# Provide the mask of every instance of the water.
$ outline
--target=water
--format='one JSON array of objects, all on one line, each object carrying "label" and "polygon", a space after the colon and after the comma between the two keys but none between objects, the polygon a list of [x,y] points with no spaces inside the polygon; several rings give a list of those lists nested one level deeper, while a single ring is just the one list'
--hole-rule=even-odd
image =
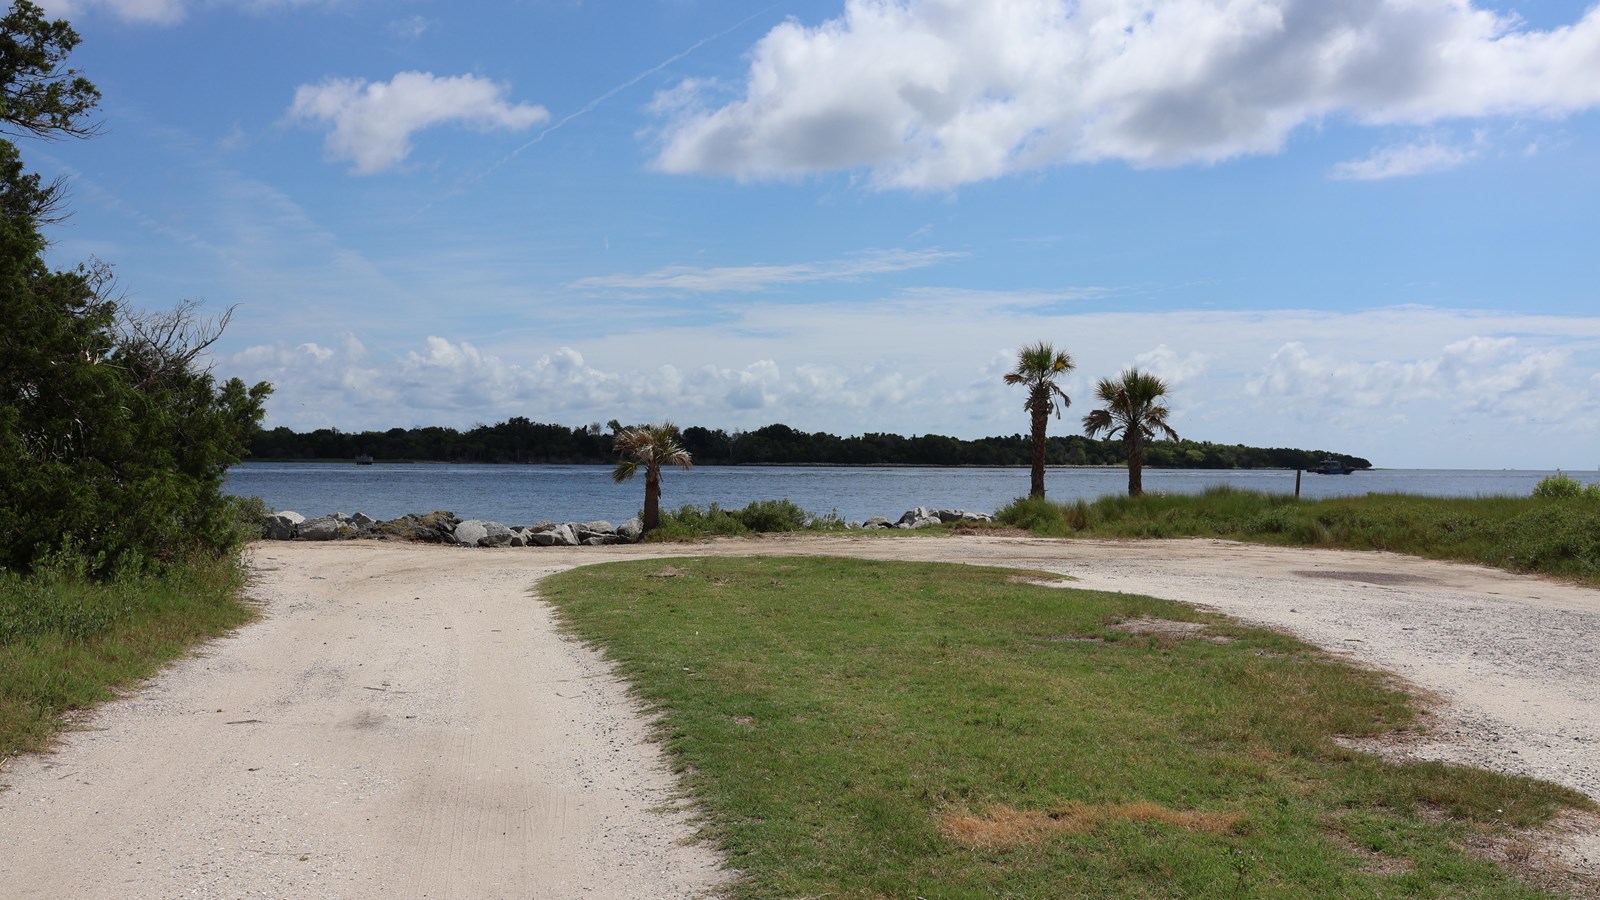
[{"label": "water", "polygon": [[[227,492],[261,497],[270,507],[313,515],[362,512],[379,519],[439,509],[507,524],[604,519],[617,523],[639,513],[643,499],[643,476],[621,485],[613,483],[607,466],[402,464],[302,463],[248,462],[230,469]],[[835,512],[851,521],[881,515],[893,520],[916,505],[990,512],[1029,492],[1027,468],[777,467],[707,467],[663,473],[663,507],[670,509],[687,504],[741,507],[754,500],[786,498],[813,513]],[[1398,492],[1438,496],[1527,495],[1548,471],[1376,469],[1345,475],[1303,475],[1302,497],[1312,498]],[[1293,493],[1295,472],[1282,470],[1144,470],[1145,491],[1190,494],[1221,484],[1269,492]],[[1124,468],[1054,468],[1047,471],[1047,494],[1052,500],[1090,499],[1127,490]],[[1585,483],[1600,482],[1600,472],[1567,473]]]}]

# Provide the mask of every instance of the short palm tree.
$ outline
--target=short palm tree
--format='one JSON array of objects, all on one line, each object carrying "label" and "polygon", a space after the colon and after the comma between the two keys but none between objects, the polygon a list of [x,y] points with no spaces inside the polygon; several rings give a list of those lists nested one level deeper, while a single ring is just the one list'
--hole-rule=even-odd
[{"label": "short palm tree", "polygon": [[614,481],[620,483],[630,480],[642,467],[645,474],[645,501],[643,513],[643,529],[647,532],[660,526],[661,469],[665,465],[675,465],[687,470],[692,467],[691,455],[678,441],[679,429],[669,421],[658,425],[646,425],[620,430],[613,439],[613,447],[621,459],[613,474]]},{"label": "short palm tree", "polygon": [[1085,433],[1090,437],[1121,438],[1123,451],[1128,467],[1128,496],[1142,495],[1142,468],[1146,444],[1160,435],[1175,441],[1179,436],[1166,422],[1171,410],[1160,402],[1169,393],[1169,386],[1159,377],[1131,368],[1123,371],[1117,379],[1100,379],[1094,395],[1103,407],[1092,411],[1083,418]]},{"label": "short palm tree", "polygon": [[1060,411],[1070,405],[1070,398],[1056,382],[1057,378],[1074,369],[1074,363],[1066,351],[1058,351],[1049,342],[1041,342],[1020,348],[1016,367],[1004,376],[1005,383],[1013,385],[1020,384],[1027,386],[1028,394],[1024,407],[1031,415],[1032,439],[1032,470],[1030,497],[1042,498],[1045,494],[1045,467],[1046,431],[1049,415],[1053,412],[1059,417]]}]

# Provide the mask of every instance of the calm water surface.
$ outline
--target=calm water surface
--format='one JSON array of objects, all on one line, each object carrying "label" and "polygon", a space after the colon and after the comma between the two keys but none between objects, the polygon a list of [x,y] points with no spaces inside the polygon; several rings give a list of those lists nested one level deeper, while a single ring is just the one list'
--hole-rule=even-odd
[{"label": "calm water surface", "polygon": [[[643,499],[643,479],[614,485],[607,466],[512,465],[271,463],[247,462],[229,470],[228,492],[261,497],[270,507],[313,515],[362,512],[379,519],[438,509],[509,524],[602,519],[618,522],[638,513]],[[1027,468],[783,467],[701,467],[664,473],[663,506],[672,509],[688,504],[740,507],[755,500],[785,498],[814,513],[834,512],[853,521],[879,515],[893,519],[916,505],[991,512],[1029,491]],[[1303,475],[1302,496],[1310,498],[1399,492],[1439,496],[1527,495],[1548,471],[1379,469],[1344,475]],[[1145,470],[1146,492],[1197,493],[1209,486],[1223,484],[1271,492],[1293,493],[1295,472],[1282,470]],[[1089,499],[1126,490],[1126,471],[1119,468],[1054,468],[1047,472],[1047,495],[1054,500]],[[1583,483],[1600,482],[1600,472],[1568,472]]]}]

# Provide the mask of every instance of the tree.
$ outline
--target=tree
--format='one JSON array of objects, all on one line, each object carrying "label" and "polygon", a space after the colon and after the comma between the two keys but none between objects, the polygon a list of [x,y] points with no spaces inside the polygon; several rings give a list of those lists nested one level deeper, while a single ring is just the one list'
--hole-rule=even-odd
[{"label": "tree", "polygon": [[1005,383],[1012,385],[1025,385],[1028,389],[1028,396],[1023,407],[1031,414],[1032,434],[1032,463],[1030,497],[1042,498],[1045,494],[1046,433],[1049,415],[1054,412],[1059,419],[1061,410],[1070,405],[1071,400],[1055,380],[1075,367],[1067,351],[1058,351],[1050,343],[1042,341],[1036,344],[1024,346],[1019,350],[1016,367],[1004,376]]},{"label": "tree", "polygon": [[630,480],[642,466],[645,473],[645,502],[643,512],[643,529],[648,532],[660,527],[661,470],[664,465],[675,465],[687,470],[692,467],[692,456],[679,442],[679,429],[669,421],[658,425],[644,425],[619,431],[613,441],[613,447],[621,459],[613,474],[614,481],[620,483]]},{"label": "tree", "polygon": [[[227,320],[203,321],[190,303],[166,313],[135,313],[116,299],[110,266],[98,261],[57,272],[45,264],[43,226],[55,218],[61,188],[25,171],[15,144],[0,138],[0,465],[0,567],[26,572],[44,555],[70,547],[96,571],[231,547],[238,536],[228,500],[220,493],[227,468],[244,454],[246,441],[258,426],[270,385],[247,387],[237,378],[219,386],[198,359]],[[86,136],[95,132],[84,120],[99,95],[92,85],[61,65],[78,38],[66,22],[46,22],[36,5],[20,0],[0,22],[0,130],[41,137]]]},{"label": "tree", "polygon": [[1159,402],[1169,393],[1169,386],[1159,377],[1131,368],[1123,371],[1117,379],[1100,379],[1094,394],[1103,407],[1092,411],[1083,418],[1085,433],[1091,437],[1121,438],[1122,451],[1128,466],[1128,496],[1142,495],[1142,470],[1146,445],[1160,434],[1171,440],[1178,440],[1178,434],[1166,423],[1171,410]]},{"label": "tree", "polygon": [[50,139],[66,136],[81,137],[97,134],[98,127],[85,119],[101,97],[95,86],[73,69],[63,68],[66,57],[81,40],[66,20],[48,21],[39,7],[27,0],[18,0],[0,22],[0,123],[4,130]]}]

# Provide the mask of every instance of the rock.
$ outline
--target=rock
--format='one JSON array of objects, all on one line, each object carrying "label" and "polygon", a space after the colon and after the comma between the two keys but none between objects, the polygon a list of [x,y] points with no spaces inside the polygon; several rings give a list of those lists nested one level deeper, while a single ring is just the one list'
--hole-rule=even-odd
[{"label": "rock", "polygon": [[899,525],[911,523],[919,519],[925,519],[931,517],[936,517],[927,509],[920,506],[912,510],[906,511],[895,524]]},{"label": "rock", "polygon": [[528,539],[525,532],[514,529],[513,528],[509,542],[509,546],[514,547],[523,547],[528,545]]},{"label": "rock", "polygon": [[580,524],[576,529],[580,534],[601,535],[612,535],[616,534],[616,529],[609,521],[603,520],[597,520]]},{"label": "rock", "polygon": [[934,514],[941,522],[946,523],[963,520],[965,514],[964,510],[946,509],[934,510]]},{"label": "rock", "polygon": [[456,542],[467,546],[488,547],[508,546],[512,538],[512,530],[501,523],[482,520],[467,520],[457,526],[455,533]]},{"label": "rock", "polygon": [[355,536],[356,530],[343,513],[336,513],[308,520],[299,525],[296,531],[297,539],[307,541],[327,541]]},{"label": "rock", "polygon": [[894,525],[900,528],[917,528],[940,524],[942,520],[935,512],[923,507],[917,507],[915,510],[906,511]]},{"label": "rock", "polygon": [[350,522],[360,531],[367,531],[377,524],[376,520],[361,512],[358,512],[350,517]]},{"label": "rock", "polygon": [[580,542],[572,523],[565,523],[558,526],[550,533],[553,538],[552,546],[579,546]]},{"label": "rock", "polygon": [[993,522],[993,517],[990,513],[972,512],[965,512],[962,518],[963,521],[972,522],[982,522],[984,523]]},{"label": "rock", "polygon": [[643,536],[643,524],[639,518],[634,517],[617,526],[616,533],[627,542],[638,542]]},{"label": "rock", "polygon": [[530,545],[535,546],[553,546],[557,544],[557,536],[554,529],[550,530],[537,530],[529,532],[527,537]]},{"label": "rock", "polygon": [[867,519],[860,526],[865,529],[871,529],[884,528],[888,527],[892,524],[885,518],[880,516],[876,516]]},{"label": "rock", "polygon": [[293,540],[298,526],[306,521],[304,516],[294,511],[286,511],[266,516],[264,520],[264,537],[269,540]]},{"label": "rock", "polygon": [[489,534],[479,540],[478,545],[482,547],[492,547],[509,546],[513,540],[514,534],[507,526],[494,522],[489,522],[485,524]]},{"label": "rock", "polygon": [[373,527],[374,536],[389,537],[431,543],[450,543],[455,526],[461,521],[452,512],[437,510],[427,514],[408,514],[399,518],[376,523]]}]

